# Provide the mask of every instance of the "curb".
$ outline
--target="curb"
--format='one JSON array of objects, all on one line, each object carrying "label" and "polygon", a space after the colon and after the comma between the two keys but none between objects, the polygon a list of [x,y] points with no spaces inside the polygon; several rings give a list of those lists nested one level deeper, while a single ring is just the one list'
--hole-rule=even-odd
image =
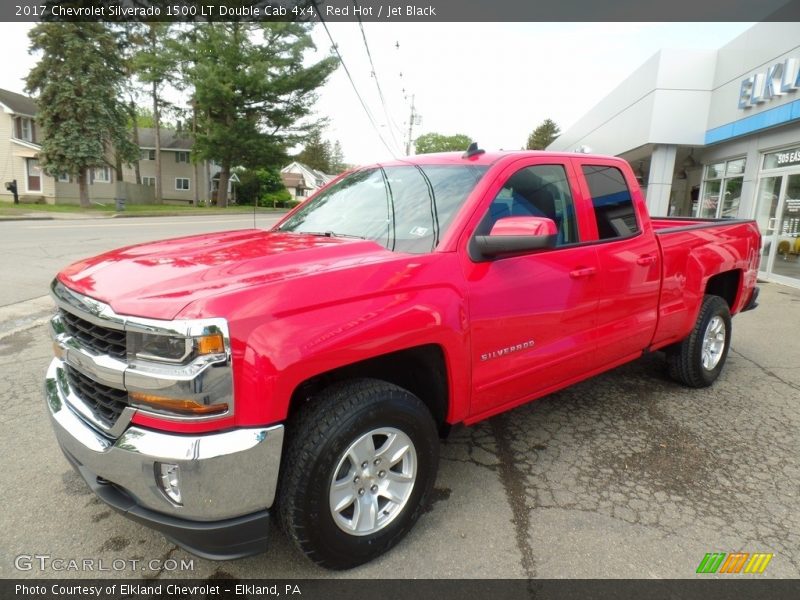
[{"label": "curb", "polygon": [[51,216],[38,217],[30,216],[0,216],[0,222],[15,221],[28,221],[51,220],[56,220],[56,218]]}]

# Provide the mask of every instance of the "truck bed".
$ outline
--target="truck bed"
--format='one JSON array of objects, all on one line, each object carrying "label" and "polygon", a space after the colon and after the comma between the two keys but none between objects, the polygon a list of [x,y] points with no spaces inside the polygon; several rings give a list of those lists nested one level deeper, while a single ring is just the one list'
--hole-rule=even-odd
[{"label": "truck bed", "polygon": [[745,219],[737,219],[723,218],[719,219],[713,218],[668,217],[651,217],[653,228],[656,234],[669,233],[693,229],[753,222]]},{"label": "truck bed", "polygon": [[752,220],[726,219],[676,218],[660,217],[651,219],[662,254],[662,286],[659,307],[659,320],[652,346],[659,347],[683,339],[691,329],[696,319],[709,279],[717,274],[731,273],[727,280],[720,281],[720,285],[731,287],[731,296],[736,299],[730,307],[731,315],[739,312],[748,302],[756,283],[758,262],[760,254],[760,235],[756,222]]}]

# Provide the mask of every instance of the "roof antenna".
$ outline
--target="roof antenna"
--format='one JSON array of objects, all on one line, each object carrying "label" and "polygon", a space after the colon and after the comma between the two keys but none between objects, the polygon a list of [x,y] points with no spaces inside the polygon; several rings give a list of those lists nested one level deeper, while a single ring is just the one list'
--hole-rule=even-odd
[{"label": "roof antenna", "polygon": [[477,142],[472,141],[469,145],[467,151],[461,157],[466,159],[485,153],[485,150],[479,148]]}]

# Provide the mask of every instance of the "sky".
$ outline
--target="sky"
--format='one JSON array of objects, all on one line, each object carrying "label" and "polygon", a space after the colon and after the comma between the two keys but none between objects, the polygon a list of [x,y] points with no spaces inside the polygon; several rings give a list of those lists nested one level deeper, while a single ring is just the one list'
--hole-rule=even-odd
[{"label": "sky", "polygon": [[[422,124],[413,126],[413,139],[422,133],[466,134],[487,150],[523,148],[529,133],[546,118],[551,118],[565,131],[660,48],[719,48],[750,27],[752,23],[367,23],[363,24],[366,47],[358,23],[332,23],[327,25],[360,95],[373,117],[370,121],[343,68],[339,67],[320,91],[315,115],[328,121],[323,137],[341,142],[347,163],[364,164],[404,155],[412,96]],[[25,76],[37,59],[27,53],[29,24],[0,23],[0,88],[23,93]],[[332,50],[326,30],[318,24],[313,32],[319,58]],[[367,55],[367,45],[373,60],[375,78]],[[381,103],[376,78],[386,102]]]}]

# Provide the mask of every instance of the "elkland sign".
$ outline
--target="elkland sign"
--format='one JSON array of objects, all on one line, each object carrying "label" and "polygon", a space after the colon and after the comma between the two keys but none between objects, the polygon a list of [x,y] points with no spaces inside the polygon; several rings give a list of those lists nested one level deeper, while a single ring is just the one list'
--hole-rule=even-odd
[{"label": "elkland sign", "polygon": [[781,62],[775,63],[765,71],[750,76],[742,80],[741,85],[738,105],[739,109],[746,109],[769,101],[777,97],[796,91],[800,86],[800,61],[796,58],[789,58]]}]

